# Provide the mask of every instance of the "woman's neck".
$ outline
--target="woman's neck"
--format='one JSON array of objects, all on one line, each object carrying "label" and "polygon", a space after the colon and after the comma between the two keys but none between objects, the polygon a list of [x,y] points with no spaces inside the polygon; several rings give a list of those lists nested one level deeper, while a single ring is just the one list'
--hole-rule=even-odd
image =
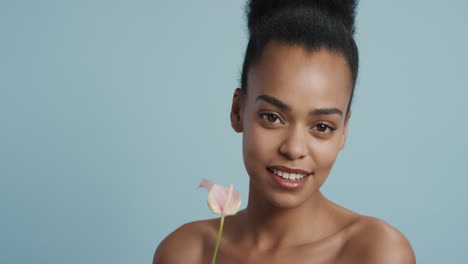
[{"label": "woman's neck", "polygon": [[264,198],[259,196],[257,192],[250,187],[248,205],[241,215],[244,238],[248,240],[254,248],[261,250],[273,249],[307,243],[322,238],[327,231],[327,218],[328,212],[327,207],[328,201],[319,191],[315,194],[298,206],[293,208],[280,208],[276,207]]}]

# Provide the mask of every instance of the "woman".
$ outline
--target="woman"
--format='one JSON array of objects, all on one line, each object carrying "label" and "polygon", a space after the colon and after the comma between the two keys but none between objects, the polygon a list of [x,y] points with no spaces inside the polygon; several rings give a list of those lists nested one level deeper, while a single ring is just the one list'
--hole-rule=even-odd
[{"label": "woman", "polygon": [[[237,132],[243,132],[243,151],[244,163],[249,176],[249,196],[247,208],[235,215],[226,218],[222,241],[217,259],[217,263],[393,263],[408,264],[415,263],[415,257],[408,241],[400,232],[382,220],[358,214],[333,203],[324,197],[320,189],[330,172],[339,152],[345,145],[351,113],[351,104],[358,71],[358,52],[353,36],[356,1],[260,1],[250,0],[248,7],[248,21],[250,36],[244,61],[241,85],[234,93],[231,114],[232,127]],[[220,219],[212,219],[185,224],[169,235],[159,246],[155,254],[154,263],[162,264],[177,263],[209,263],[212,256]]]}]

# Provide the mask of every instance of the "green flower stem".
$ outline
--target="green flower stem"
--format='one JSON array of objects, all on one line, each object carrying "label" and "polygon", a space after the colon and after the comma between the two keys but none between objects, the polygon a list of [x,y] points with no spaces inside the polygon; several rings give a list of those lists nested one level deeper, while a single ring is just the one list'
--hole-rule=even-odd
[{"label": "green flower stem", "polygon": [[215,262],[219,246],[221,238],[224,222],[224,216],[221,216],[220,225],[220,226],[217,239],[213,256],[212,263],[213,264],[215,264]]}]

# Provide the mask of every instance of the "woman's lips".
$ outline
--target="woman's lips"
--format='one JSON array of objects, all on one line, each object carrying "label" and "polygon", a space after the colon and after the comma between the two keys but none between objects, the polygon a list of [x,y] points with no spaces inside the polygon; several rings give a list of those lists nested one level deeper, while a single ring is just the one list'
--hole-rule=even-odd
[{"label": "woman's lips", "polygon": [[291,173],[295,173],[299,174],[308,175],[312,173],[301,169],[295,169],[283,166],[277,165],[275,165],[273,166],[268,167],[268,169],[274,169],[285,172]]},{"label": "woman's lips", "polygon": [[293,180],[287,179],[284,178],[275,174],[269,169],[267,169],[268,172],[278,186],[284,189],[291,190],[295,190],[299,188],[304,185],[307,180],[308,179],[310,174],[307,175],[300,179]]}]

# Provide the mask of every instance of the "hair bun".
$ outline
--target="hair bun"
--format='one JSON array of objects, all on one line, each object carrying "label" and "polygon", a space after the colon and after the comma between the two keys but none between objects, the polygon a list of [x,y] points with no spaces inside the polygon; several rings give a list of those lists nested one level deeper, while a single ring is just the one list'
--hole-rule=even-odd
[{"label": "hair bun", "polygon": [[292,8],[314,8],[322,11],[331,17],[340,21],[341,21],[351,34],[354,34],[354,25],[357,0],[249,0],[246,11],[247,15],[249,32],[252,32],[253,26],[263,19],[283,9]]}]

